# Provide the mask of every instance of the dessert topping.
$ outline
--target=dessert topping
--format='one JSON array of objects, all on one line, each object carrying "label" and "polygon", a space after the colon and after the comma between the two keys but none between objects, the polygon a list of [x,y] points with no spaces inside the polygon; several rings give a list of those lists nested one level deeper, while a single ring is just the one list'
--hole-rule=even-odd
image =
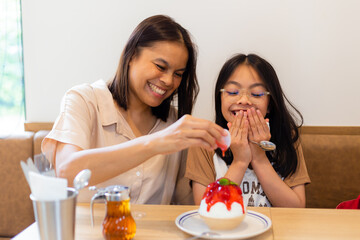
[{"label": "dessert topping", "polygon": [[210,211],[211,207],[218,202],[220,202],[224,203],[229,211],[231,210],[231,205],[235,202],[239,203],[242,207],[243,211],[243,213],[245,213],[245,209],[244,208],[241,188],[235,183],[226,178],[221,178],[216,181],[208,185],[204,194],[203,199],[205,199],[205,201],[207,205],[207,211]]}]

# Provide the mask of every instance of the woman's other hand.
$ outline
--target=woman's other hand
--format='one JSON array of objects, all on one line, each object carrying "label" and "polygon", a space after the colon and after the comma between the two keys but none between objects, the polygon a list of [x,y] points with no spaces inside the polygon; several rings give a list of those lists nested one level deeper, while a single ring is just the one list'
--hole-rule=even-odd
[{"label": "woman's other hand", "polygon": [[227,133],[223,128],[216,124],[212,122],[207,120],[194,117],[190,115],[185,115],[171,125],[165,129],[161,131],[154,133],[151,138],[150,144],[154,144],[154,148],[156,149],[159,154],[168,154],[182,150],[191,147],[195,146],[205,148],[209,150],[213,150],[219,147],[215,141],[222,142],[222,137],[227,135]]}]

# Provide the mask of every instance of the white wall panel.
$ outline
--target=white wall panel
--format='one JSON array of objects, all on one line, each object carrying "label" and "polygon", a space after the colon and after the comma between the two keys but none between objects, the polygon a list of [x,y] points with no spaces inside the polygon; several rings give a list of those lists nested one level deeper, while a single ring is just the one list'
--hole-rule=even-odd
[{"label": "white wall panel", "polygon": [[359,61],[360,51],[360,1],[352,0],[296,0],[292,1],[278,0],[228,0],[224,1],[212,0],[184,0],[180,1],[158,0],[128,0],[64,0],[60,1],[48,0],[22,0],[27,121],[54,121],[59,112],[60,100],[66,90],[76,84],[95,81],[100,78],[107,79],[111,78],[115,72],[120,54],[124,45],[135,26],[146,17],[156,14],[165,14],[172,17],[191,32],[199,50],[198,67],[198,75],[201,89],[195,108],[194,115],[212,120],[214,115],[213,106],[213,88],[219,70],[224,62],[235,53],[256,53],[268,60],[274,67],[278,74],[285,93],[304,115],[305,125],[330,126],[358,126],[360,122],[360,111],[358,105],[360,101],[360,80]]}]

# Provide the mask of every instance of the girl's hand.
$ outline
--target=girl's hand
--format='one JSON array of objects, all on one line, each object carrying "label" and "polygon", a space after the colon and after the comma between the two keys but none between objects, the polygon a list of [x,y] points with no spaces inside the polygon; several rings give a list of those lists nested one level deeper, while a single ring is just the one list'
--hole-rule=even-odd
[{"label": "girl's hand", "polygon": [[[249,140],[258,143],[265,140],[269,141],[271,137],[270,130],[267,124],[268,119],[264,119],[264,118],[259,110],[255,110],[255,108],[252,108],[247,111],[249,117],[248,117],[250,125],[249,132]],[[264,154],[264,152],[259,146],[255,144],[250,142],[250,144],[254,157],[259,155],[260,154]]]},{"label": "girl's hand", "polygon": [[149,144],[154,144],[154,147],[159,154],[168,154],[172,153],[191,147],[195,146],[205,148],[209,150],[213,150],[218,148],[216,141],[221,142],[222,136],[226,136],[227,132],[223,128],[216,124],[210,121],[194,117],[190,115],[185,115],[167,128],[153,134],[152,135],[151,140]]},{"label": "girl's hand", "polygon": [[248,140],[249,128],[249,122],[247,118],[247,113],[241,110],[239,114],[235,117],[235,119],[232,123],[228,123],[229,131],[231,135],[231,143],[230,147],[234,157],[234,163],[238,162],[242,162],[246,164],[246,166],[249,164],[252,158],[251,153],[251,151]]}]

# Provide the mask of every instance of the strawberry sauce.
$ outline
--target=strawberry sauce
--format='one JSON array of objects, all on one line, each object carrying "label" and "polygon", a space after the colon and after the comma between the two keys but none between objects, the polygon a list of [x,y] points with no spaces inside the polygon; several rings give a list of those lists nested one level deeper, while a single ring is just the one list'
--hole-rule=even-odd
[{"label": "strawberry sauce", "polygon": [[205,202],[207,205],[207,211],[209,212],[212,206],[216,204],[217,202],[221,202],[225,204],[229,212],[231,209],[231,205],[235,202],[239,203],[242,207],[243,211],[244,214],[246,212],[245,211],[243,203],[242,192],[239,186],[233,182],[226,178],[222,178],[208,185],[203,197],[204,200],[205,198]]},{"label": "strawberry sauce", "polygon": [[216,143],[218,146],[222,151],[222,155],[224,158],[225,154],[225,153],[228,147],[226,147],[228,146],[224,144],[217,141],[216,142]]}]

